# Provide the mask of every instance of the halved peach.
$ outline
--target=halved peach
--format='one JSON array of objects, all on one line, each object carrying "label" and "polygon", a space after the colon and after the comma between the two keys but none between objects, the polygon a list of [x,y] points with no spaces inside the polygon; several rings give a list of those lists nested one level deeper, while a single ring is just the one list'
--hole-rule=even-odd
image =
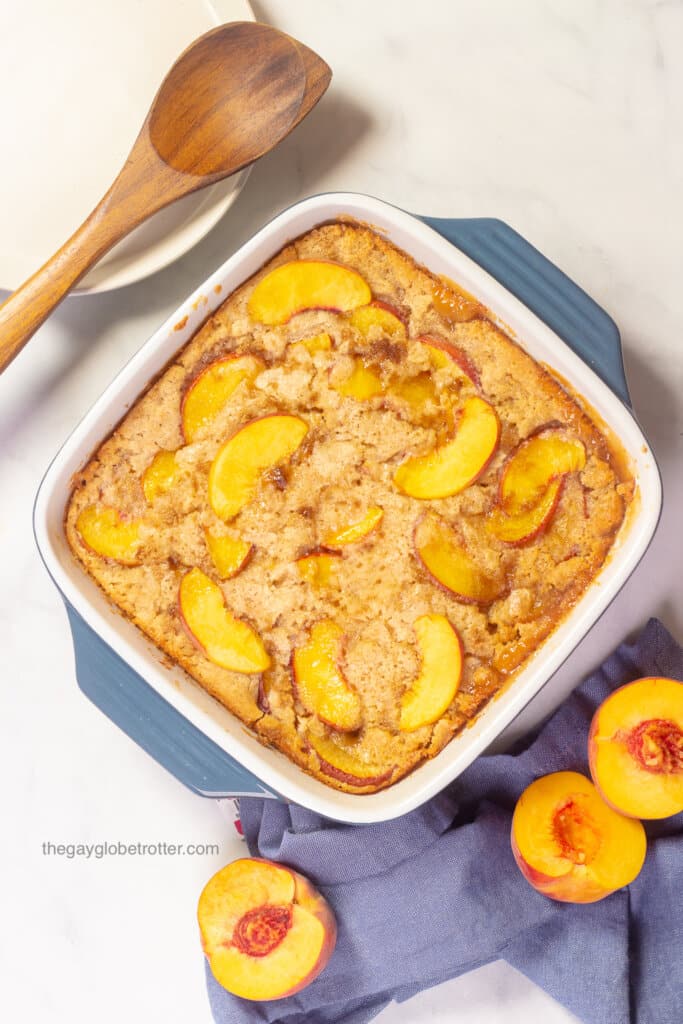
[{"label": "halved peach", "polygon": [[231,355],[213,362],[199,374],[185,393],[181,405],[182,432],[186,443],[192,443],[202,430],[206,428],[221,411],[237,388],[244,381],[251,383],[265,367],[263,361],[257,357],[250,355],[239,356]]},{"label": "halved peach", "polygon": [[180,583],[178,603],[181,621],[190,637],[210,661],[224,668],[247,674],[255,674],[265,671],[272,663],[258,634],[244,621],[235,617],[227,607],[220,587],[196,567],[185,574]]},{"label": "halved peach", "polygon": [[89,505],[78,514],[75,526],[84,544],[96,554],[128,566],[139,565],[138,552],[140,544],[140,522],[136,520],[128,520],[122,517],[118,510],[108,506],[98,505]]},{"label": "halved peach", "polygon": [[364,401],[383,393],[384,387],[380,376],[370,367],[366,366],[362,359],[356,357],[351,374],[345,379],[334,385],[335,389],[343,396],[352,398],[358,401]]},{"label": "halved peach", "polygon": [[417,556],[434,581],[463,602],[489,604],[501,594],[504,588],[504,581],[499,577],[491,577],[482,571],[453,530],[443,519],[432,514],[426,514],[419,519],[414,529],[413,542]]},{"label": "halved peach", "polygon": [[513,514],[536,505],[543,497],[551,481],[568,473],[583,469],[586,459],[585,446],[577,439],[563,437],[556,429],[534,434],[521,442],[511,454],[503,467],[499,482],[499,502],[506,513]]},{"label": "halved peach", "polygon": [[400,727],[401,731],[412,731],[438,720],[453,701],[459,687],[462,671],[462,644],[456,631],[445,615],[430,614],[419,617],[415,622],[414,627],[422,661],[420,673],[401,698]]},{"label": "halved peach", "polygon": [[596,902],[633,881],[641,870],[646,852],[646,836],[641,822],[620,815],[606,804],[591,781],[577,772],[563,770],[538,779],[525,789],[517,802],[513,816],[511,836],[513,855],[524,877],[538,891],[558,901],[577,903]]},{"label": "halved peach", "polygon": [[292,658],[293,691],[307,710],[314,714],[323,722],[340,731],[355,731],[360,727],[362,719],[362,708],[359,696],[347,683],[340,666],[340,661],[344,634],[342,629],[331,619],[323,619],[312,626],[307,643],[293,651]]},{"label": "halved peach", "polygon": [[325,539],[325,546],[329,548],[335,548],[351,544],[363,539],[377,527],[383,518],[383,509],[378,506],[371,506],[361,518],[350,523],[345,524],[328,534]]},{"label": "halved peach", "polygon": [[177,480],[180,474],[180,469],[177,462],[175,451],[165,450],[160,450],[156,454],[142,475],[141,482],[146,501],[151,505],[159,495],[167,492]]},{"label": "halved peach", "polygon": [[559,502],[564,482],[564,476],[558,479],[552,480],[537,503],[531,507],[509,515],[499,507],[493,510],[487,521],[487,528],[500,540],[513,546],[521,546],[537,538],[548,526],[552,520]]},{"label": "halved peach", "polygon": [[228,579],[238,574],[247,564],[253,552],[253,545],[245,540],[228,535],[215,535],[206,529],[205,534],[207,548],[217,573],[221,579]]},{"label": "halved peach", "polygon": [[296,560],[297,568],[302,579],[314,586],[328,587],[336,585],[337,581],[336,571],[338,567],[341,553],[321,546],[301,556]]},{"label": "halved peach", "polygon": [[320,309],[338,312],[347,312],[370,302],[371,292],[367,282],[355,271],[338,263],[312,260],[297,260],[278,266],[257,283],[248,301],[248,313],[254,321],[268,325],[283,325],[294,315],[305,310]]},{"label": "halved peach", "polygon": [[617,810],[629,816],[647,819],[665,818],[683,811],[683,682],[665,677],[646,677],[625,685],[611,693],[595,712],[589,733],[588,748],[591,774],[604,799]]},{"label": "halved peach", "polygon": [[380,300],[375,300],[369,304],[357,308],[350,314],[349,323],[366,339],[372,327],[379,327],[385,336],[397,340],[406,339],[406,327],[398,311],[389,305]]},{"label": "halved peach", "polygon": [[331,337],[328,333],[324,332],[300,340],[292,343],[292,347],[300,346],[304,349],[311,355],[321,351],[327,351],[331,349],[332,345]]},{"label": "halved peach", "polygon": [[220,448],[212,463],[209,475],[209,501],[214,512],[223,520],[233,519],[252,498],[261,474],[290,458],[301,444],[308,431],[308,425],[298,416],[283,414],[271,414],[253,420],[244,425]]},{"label": "halved peach", "polygon": [[471,359],[459,347],[444,339],[429,335],[422,335],[416,340],[428,347],[433,365],[438,369],[444,369],[453,368],[466,377],[478,390],[481,385],[479,374]]},{"label": "halved peach", "polygon": [[307,738],[308,742],[317,756],[321,771],[328,776],[355,788],[378,787],[389,781],[395,769],[395,764],[389,767],[378,765],[368,760],[357,744],[351,743],[343,745],[328,738],[308,733]]},{"label": "halved peach", "polygon": [[244,999],[266,1001],[293,995],[311,983],[326,966],[336,943],[336,922],[329,904],[307,879],[292,869],[267,860],[244,858],[225,866],[211,878],[199,896],[198,919],[203,950],[216,981],[229,992]]},{"label": "halved peach", "polygon": [[492,406],[478,396],[473,396],[464,403],[458,420],[454,439],[426,454],[409,458],[398,467],[393,478],[396,487],[409,496],[424,500],[447,497],[460,492],[477,480],[487,467],[497,448],[500,432],[499,420]]}]

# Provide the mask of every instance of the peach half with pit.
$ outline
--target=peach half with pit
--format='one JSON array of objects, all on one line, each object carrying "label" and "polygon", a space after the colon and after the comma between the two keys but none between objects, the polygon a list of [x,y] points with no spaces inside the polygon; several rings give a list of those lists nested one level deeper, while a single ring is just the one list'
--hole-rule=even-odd
[{"label": "peach half with pit", "polygon": [[336,943],[336,920],[329,904],[304,876],[288,867],[256,858],[244,858],[230,863],[214,875],[203,889],[198,902],[198,920],[202,947],[215,980],[229,992],[244,999],[262,1001],[278,999],[294,995],[313,981],[327,965]]},{"label": "peach half with pit", "polygon": [[354,270],[338,263],[313,260],[297,260],[280,265],[264,276],[255,286],[248,301],[248,312],[253,320],[268,326],[285,324],[296,314],[304,311],[317,309],[338,312],[349,312],[359,306],[367,305],[371,299],[371,290],[364,278]]},{"label": "peach half with pit", "polygon": [[413,543],[417,557],[433,581],[463,603],[489,604],[502,594],[504,583],[502,577],[489,575],[478,564],[454,530],[444,519],[432,513],[427,513],[419,519],[414,528]]},{"label": "peach half with pit", "polygon": [[276,413],[251,420],[228,439],[219,450],[211,465],[208,486],[210,505],[218,517],[226,521],[233,518],[252,500],[261,475],[290,458],[302,443],[308,431],[308,425],[298,416]]},{"label": "peach half with pit", "polygon": [[251,355],[230,356],[214,361],[197,376],[185,393],[181,405],[181,417],[183,437],[186,443],[192,443],[211,422],[218,416],[240,384],[244,382],[251,384],[265,367],[263,360]]},{"label": "peach half with pit", "polygon": [[427,500],[447,497],[459,493],[478,479],[487,467],[497,448],[500,434],[499,420],[492,406],[477,395],[466,400],[459,413],[454,437],[445,444],[425,454],[409,458],[398,467],[393,478],[395,486],[404,494],[418,499]]},{"label": "peach half with pit", "polygon": [[641,870],[646,855],[646,836],[641,822],[623,816],[607,805],[591,781],[576,771],[560,771],[538,778],[524,790],[516,804],[512,821],[511,842],[514,858],[526,880],[539,892],[560,902],[583,903],[596,902],[633,881]]},{"label": "peach half with pit", "polygon": [[75,527],[86,547],[99,556],[115,561],[123,565],[132,566],[139,564],[138,553],[140,545],[140,520],[125,519],[116,508],[97,504],[88,506],[81,511],[76,520]]},{"label": "peach half with pit", "polygon": [[220,667],[247,674],[258,674],[270,667],[271,661],[260,637],[250,625],[234,615],[226,605],[223,593],[220,587],[197,567],[188,571],[182,578],[179,589],[178,604],[181,621],[190,638],[208,659]]},{"label": "peach half with pit", "polygon": [[665,818],[683,811],[683,682],[665,677],[646,677],[624,685],[610,694],[595,712],[589,734],[588,747],[591,775],[603,797],[610,805],[625,815],[647,819]]},{"label": "peach half with pit", "polygon": [[463,662],[462,645],[456,630],[445,616],[438,614],[426,614],[415,620],[414,628],[421,657],[421,668],[419,674],[402,696],[399,726],[402,731],[413,731],[421,727],[435,722],[442,716],[453,700],[460,684]]},{"label": "peach half with pit", "polygon": [[362,723],[362,708],[359,696],[349,685],[343,673],[341,665],[344,635],[343,630],[332,619],[323,619],[313,624],[306,643],[294,649],[292,657],[292,681],[294,693],[306,709],[332,728],[341,731],[356,731]]}]

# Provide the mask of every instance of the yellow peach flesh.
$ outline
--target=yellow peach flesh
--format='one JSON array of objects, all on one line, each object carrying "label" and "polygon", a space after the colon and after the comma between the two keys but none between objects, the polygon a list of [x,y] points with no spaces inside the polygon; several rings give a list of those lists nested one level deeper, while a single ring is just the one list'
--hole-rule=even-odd
[{"label": "yellow peach flesh", "polygon": [[332,548],[344,546],[354,543],[364,538],[378,526],[383,517],[383,510],[377,506],[372,506],[361,519],[345,525],[327,535],[325,539],[325,545]]},{"label": "yellow peach flesh", "polygon": [[313,586],[320,587],[326,587],[335,586],[337,582],[337,568],[340,555],[335,552],[314,552],[297,559],[297,568],[302,579]]},{"label": "yellow peach flesh", "polygon": [[460,683],[462,668],[462,646],[456,631],[445,616],[434,614],[422,616],[417,619],[414,627],[422,661],[419,675],[401,699],[400,726],[401,731],[411,731],[438,720],[453,701]]},{"label": "yellow peach flesh", "polygon": [[296,313],[308,309],[325,309],[342,312],[347,312],[368,303],[371,298],[371,291],[364,279],[356,272],[342,265],[331,262],[308,260],[301,260],[287,263],[275,268],[257,283],[248,301],[248,312],[254,321],[268,325],[277,325],[285,323]]},{"label": "yellow peach flesh", "polygon": [[536,780],[520,796],[514,811],[511,836],[514,855],[520,869],[529,882],[539,891],[557,900],[577,903],[597,901],[633,881],[642,867],[646,851],[646,837],[641,823],[620,815],[606,804],[590,780],[577,772],[556,772]]},{"label": "yellow peach flesh", "polygon": [[228,579],[234,576],[244,567],[252,552],[254,546],[247,541],[227,535],[213,535],[207,530],[205,534],[207,547],[217,573],[221,579]]},{"label": "yellow peach flesh", "polygon": [[227,990],[242,998],[260,1001],[282,998],[300,991],[323,970],[334,948],[336,937],[336,925],[331,909],[323,897],[298,873],[268,861],[245,858],[227,866],[216,874],[203,889],[198,906],[198,919],[203,948],[214,977]]},{"label": "yellow peach flesh", "polygon": [[318,757],[322,771],[327,774],[357,788],[380,785],[391,777],[395,766],[381,766],[367,760],[356,751],[343,746],[327,738],[310,733],[307,738],[311,747]]},{"label": "yellow peach flesh", "polygon": [[593,780],[607,802],[622,813],[634,817],[649,819],[664,818],[683,811],[683,682],[663,677],[648,677],[623,686],[610,695],[595,712],[589,736],[589,759]]},{"label": "yellow peach flesh", "polygon": [[348,686],[339,665],[343,630],[331,620],[325,619],[312,626],[307,644],[294,650],[292,661],[294,689],[300,701],[309,711],[334,728],[343,731],[353,731],[359,728],[361,723],[361,704],[357,693]]},{"label": "yellow peach flesh", "polygon": [[204,370],[195,380],[186,393],[182,403],[182,425],[184,440],[191,444],[199,435],[217,416],[243,381],[251,383],[264,368],[264,363],[256,357],[252,356],[233,357],[217,360]]},{"label": "yellow peach flesh", "polygon": [[197,568],[192,568],[181,580],[179,595],[179,607],[182,619],[190,635],[212,662],[224,668],[243,673],[254,674],[264,671],[270,666],[271,661],[259,636],[247,623],[235,617],[226,606],[221,588]]},{"label": "yellow peach flesh", "polygon": [[157,497],[171,489],[179,475],[179,467],[176,460],[176,455],[175,451],[162,450],[156,454],[142,476],[142,486],[146,501],[151,505]]},{"label": "yellow peach flesh", "polygon": [[292,347],[300,346],[307,351],[310,355],[314,355],[319,352],[331,350],[332,344],[330,335],[325,332],[302,339],[296,342],[292,343]]},{"label": "yellow peach flesh", "polygon": [[481,569],[460,542],[454,532],[445,521],[434,515],[427,515],[417,522],[414,534],[414,544],[418,557],[432,577],[454,595],[462,600],[486,604],[498,597],[503,588],[502,580],[488,576]]},{"label": "yellow peach flesh", "polygon": [[138,564],[138,551],[140,544],[140,521],[123,519],[117,510],[108,506],[91,505],[82,510],[77,518],[75,526],[86,546],[96,554],[116,561],[124,565],[132,566]]},{"label": "yellow peach flesh", "polygon": [[399,490],[412,497],[425,500],[447,497],[458,493],[474,482],[487,466],[498,445],[500,427],[497,415],[489,403],[478,397],[472,397],[464,403],[454,437],[451,441],[427,454],[410,458],[400,465],[394,475],[394,483]]},{"label": "yellow peach flesh", "polygon": [[361,359],[356,358],[351,374],[345,379],[334,385],[336,391],[345,397],[349,397],[359,401],[366,401],[382,393],[384,389],[381,378],[370,368],[365,365]]},{"label": "yellow peach flesh", "polygon": [[563,482],[561,478],[552,481],[548,486],[536,505],[516,513],[508,515],[502,508],[496,508],[491,514],[487,522],[487,527],[499,540],[512,545],[517,545],[535,539],[551,521],[558,503]]},{"label": "yellow peach flesh", "polygon": [[257,484],[262,473],[291,457],[301,444],[308,430],[307,424],[296,415],[274,414],[251,421],[235,433],[221,448],[214,459],[209,474],[209,501],[214,512],[223,520],[233,519],[253,497]]},{"label": "yellow peach flesh", "polygon": [[542,498],[550,482],[555,478],[574,471],[580,471],[585,465],[586,457],[584,445],[578,440],[564,438],[553,432],[538,434],[522,442],[509,458],[501,473],[500,486],[500,503],[508,514],[517,513],[536,505]]},{"label": "yellow peach flesh", "polygon": [[359,307],[352,312],[349,318],[350,324],[361,334],[363,338],[367,338],[372,328],[377,327],[387,338],[404,339],[406,335],[405,325],[398,315],[383,305],[372,303],[366,306]]}]

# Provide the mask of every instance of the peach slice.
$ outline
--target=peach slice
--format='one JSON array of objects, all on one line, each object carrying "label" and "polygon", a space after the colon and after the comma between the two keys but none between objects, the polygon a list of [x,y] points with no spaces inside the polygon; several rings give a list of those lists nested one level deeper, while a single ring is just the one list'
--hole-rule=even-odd
[{"label": "peach slice", "polygon": [[581,774],[571,771],[561,771],[539,778],[526,788],[517,802],[512,820],[511,843],[514,857],[523,875],[536,890],[558,901],[577,903],[596,902],[633,881],[641,870],[646,852],[646,836],[641,822],[620,815],[606,804],[591,781]]},{"label": "peach slice", "polygon": [[424,500],[447,497],[458,493],[474,482],[485,470],[497,448],[500,431],[499,420],[492,406],[477,395],[468,399],[462,407],[454,438],[442,446],[424,455],[409,458],[398,467],[393,478],[396,487],[409,496]]},{"label": "peach slice", "polygon": [[357,693],[350,688],[339,665],[342,650],[343,630],[331,619],[323,619],[313,626],[306,644],[294,650],[292,658],[293,688],[302,704],[322,721],[338,731],[355,731],[360,727],[362,718],[361,703]]},{"label": "peach slice", "polygon": [[212,463],[209,475],[209,502],[216,515],[223,520],[233,519],[252,498],[261,474],[290,458],[301,444],[308,431],[308,425],[298,416],[282,414],[272,414],[252,420],[238,430],[219,450]]},{"label": "peach slice", "polygon": [[507,460],[502,470],[499,483],[499,501],[506,513],[513,514],[532,507],[541,501],[551,481],[568,473],[582,470],[586,461],[585,447],[580,440],[563,438],[557,431],[536,433],[521,442]]},{"label": "peach slice", "polygon": [[382,380],[371,368],[366,366],[360,358],[356,358],[351,375],[344,380],[335,385],[335,389],[343,396],[352,398],[358,401],[365,401],[384,392]]},{"label": "peach slice", "polygon": [[327,587],[337,585],[337,576],[336,572],[341,556],[340,552],[321,547],[310,552],[296,559],[300,577],[310,584],[317,587]]},{"label": "peach slice", "polygon": [[397,310],[380,300],[375,300],[368,305],[359,307],[350,314],[349,322],[366,340],[372,327],[379,327],[385,336],[397,340],[405,339],[406,335],[405,325]]},{"label": "peach slice", "polygon": [[444,615],[430,614],[418,618],[414,626],[422,661],[419,675],[402,697],[399,727],[403,731],[412,731],[439,719],[452,702],[459,687],[462,671],[462,647],[460,639],[453,626]]},{"label": "peach slice", "polygon": [[336,940],[336,922],[329,904],[307,879],[292,869],[267,860],[244,858],[230,863],[214,875],[203,889],[198,902],[198,918],[202,947],[216,981],[229,992],[244,999],[266,1001],[294,995],[313,981],[325,967],[334,949]]},{"label": "peach slice", "polygon": [[205,533],[207,548],[220,579],[228,579],[238,574],[247,564],[253,552],[253,545],[247,541],[227,535],[220,536],[211,534],[207,529]]},{"label": "peach slice", "polygon": [[588,746],[591,775],[603,798],[618,811],[629,816],[648,819],[664,818],[683,811],[683,682],[665,677],[648,677],[634,681],[614,691],[595,712],[589,734]]},{"label": "peach slice", "polygon": [[192,443],[206,426],[211,423],[224,407],[239,385],[244,381],[251,383],[265,367],[262,360],[254,356],[229,356],[214,362],[204,369],[194,381],[184,395],[181,405],[182,432],[186,443]]},{"label": "peach slice", "polygon": [[521,510],[515,514],[508,515],[500,508],[494,509],[487,522],[487,528],[500,540],[513,546],[520,546],[537,538],[549,525],[554,515],[559,502],[564,482],[564,476],[550,482],[538,502],[530,508]]},{"label": "peach slice", "polygon": [[378,506],[371,506],[362,518],[342,526],[337,530],[330,533],[325,539],[325,545],[330,548],[334,548],[349,545],[363,539],[377,527],[383,518],[384,513],[382,508]]},{"label": "peach slice", "polygon": [[331,338],[328,333],[324,332],[313,336],[308,337],[292,343],[292,347],[300,346],[307,351],[310,355],[314,355],[318,352],[331,350],[332,344]]},{"label": "peach slice", "polygon": [[440,585],[462,602],[488,604],[495,600],[502,592],[504,585],[501,578],[495,578],[485,574],[472,558],[451,527],[440,517],[428,514],[419,519],[414,530],[413,541],[416,553],[424,567],[436,583]]},{"label": "peach slice", "polygon": [[176,460],[176,452],[167,450],[159,450],[154,457],[144,472],[141,479],[143,491],[148,504],[153,504],[157,497],[166,492],[174,485],[180,474],[180,470]]},{"label": "peach slice", "polygon": [[348,785],[359,789],[371,787],[376,788],[389,781],[395,769],[394,764],[388,768],[372,763],[358,750],[355,744],[344,746],[330,739],[309,733],[307,737],[308,742],[318,758],[321,771],[328,776]]},{"label": "peach slice", "polygon": [[247,674],[255,674],[265,671],[272,663],[259,636],[247,623],[235,617],[225,605],[223,593],[219,586],[195,566],[182,577],[179,590],[179,609],[181,620],[190,637],[210,661],[224,668]]},{"label": "peach slice", "polygon": [[468,356],[460,349],[450,342],[435,336],[422,335],[417,340],[429,348],[432,364],[438,369],[456,369],[458,373],[464,375],[478,390],[481,385],[478,371]]},{"label": "peach slice", "polygon": [[125,520],[115,508],[99,505],[89,505],[78,514],[75,526],[84,544],[96,554],[128,566],[139,565],[138,552],[140,544],[140,522],[135,520]]},{"label": "peach slice", "polygon": [[419,412],[429,401],[437,402],[437,393],[430,373],[424,373],[414,377],[393,383],[388,390],[390,395],[395,396],[405,401]]},{"label": "peach slice", "polygon": [[297,260],[278,266],[257,283],[248,301],[248,313],[254,321],[268,325],[283,325],[294,315],[305,310],[320,309],[338,312],[347,312],[370,302],[371,292],[367,282],[355,271],[338,263],[312,260]]}]

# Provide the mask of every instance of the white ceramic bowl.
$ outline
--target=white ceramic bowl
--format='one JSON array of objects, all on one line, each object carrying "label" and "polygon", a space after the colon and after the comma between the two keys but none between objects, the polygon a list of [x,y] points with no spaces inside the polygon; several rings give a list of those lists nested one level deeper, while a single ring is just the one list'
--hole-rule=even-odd
[{"label": "white ceramic bowl", "polygon": [[[375,199],[355,194],[328,194],[311,197],[289,208],[261,229],[178,308],[128,363],[74,431],[52,463],[38,493],[35,509],[35,533],[42,556],[58,588],[90,627],[172,705],[230,755],[281,795],[335,819],[362,823],[388,819],[410,811],[441,790],[476,758],[542,687],[600,616],[641,559],[656,528],[662,503],[659,472],[643,434],[628,409],[584,362],[550,329],[478,265],[417,218]],[[497,319],[509,328],[534,358],[550,366],[583,397],[621,441],[630,457],[638,491],[632,510],[602,571],[554,633],[527,662],[512,684],[486,707],[471,726],[458,735],[437,756],[388,789],[367,796],[339,792],[310,777],[279,752],[262,746],[230,713],[208,695],[179,667],[170,670],[161,666],[158,649],[116,611],[70,553],[63,529],[64,510],[71,491],[71,478],[169,360],[220,303],[292,238],[342,214],[367,222],[435,273],[448,275],[484,303]],[[186,316],[188,321],[181,332],[173,327]]]}]

